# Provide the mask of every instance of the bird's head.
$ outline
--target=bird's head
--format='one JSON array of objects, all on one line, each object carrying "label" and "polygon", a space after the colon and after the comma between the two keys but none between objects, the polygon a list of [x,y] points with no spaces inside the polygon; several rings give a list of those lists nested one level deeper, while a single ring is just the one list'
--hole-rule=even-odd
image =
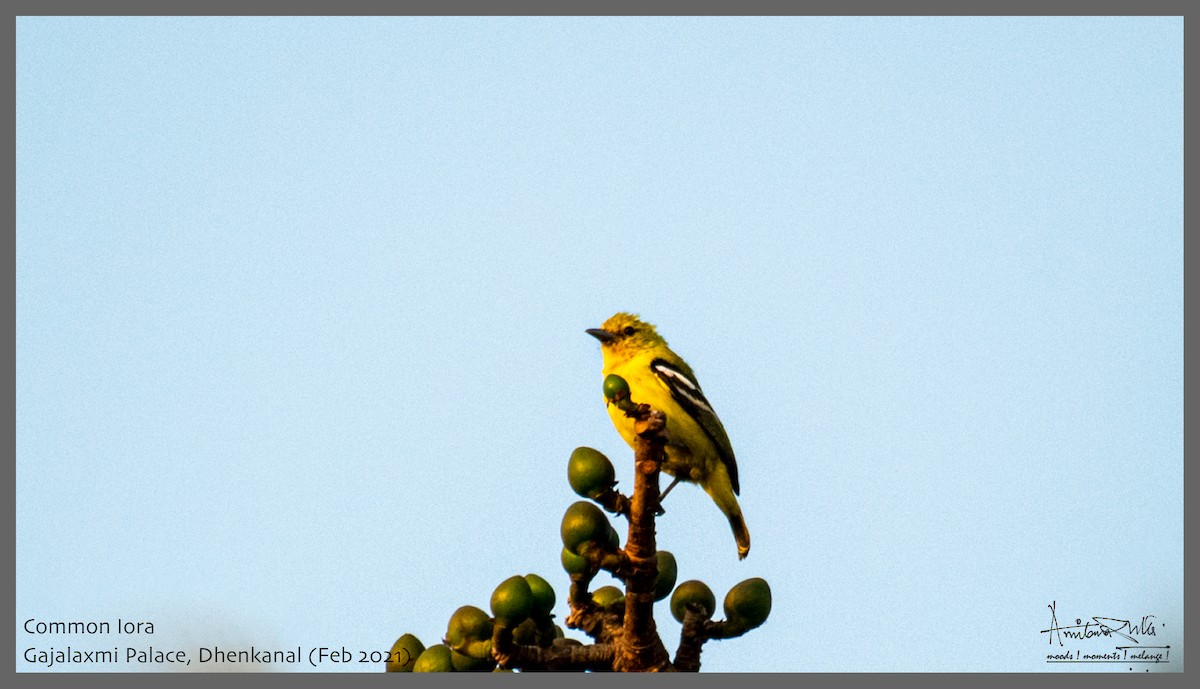
[{"label": "bird's head", "polygon": [[620,312],[605,321],[601,328],[585,331],[600,340],[603,352],[608,356],[615,356],[618,360],[632,357],[642,351],[666,345],[665,340],[657,332],[653,325],[642,320],[634,314]]}]

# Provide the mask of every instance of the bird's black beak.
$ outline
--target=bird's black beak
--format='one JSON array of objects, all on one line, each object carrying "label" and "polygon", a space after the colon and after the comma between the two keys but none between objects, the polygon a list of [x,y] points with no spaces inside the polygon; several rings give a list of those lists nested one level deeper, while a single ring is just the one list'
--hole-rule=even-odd
[{"label": "bird's black beak", "polygon": [[616,335],[606,330],[593,328],[594,329],[587,329],[586,332],[601,341],[601,343],[606,343],[611,341],[616,338]]}]

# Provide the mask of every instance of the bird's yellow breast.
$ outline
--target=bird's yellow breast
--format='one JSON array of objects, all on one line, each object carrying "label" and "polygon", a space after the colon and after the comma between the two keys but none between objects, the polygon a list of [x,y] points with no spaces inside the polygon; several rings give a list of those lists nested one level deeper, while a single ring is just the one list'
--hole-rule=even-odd
[{"label": "bird's yellow breast", "polygon": [[[619,363],[612,362],[606,357],[603,375],[615,374],[624,378],[629,386],[631,400],[638,404],[648,404],[666,415],[668,443],[665,449],[666,459],[662,469],[668,474],[688,481],[701,482],[710,470],[710,463],[720,461],[706,437],[704,431],[674,399],[668,387],[650,368],[654,355],[634,357]],[[635,421],[615,405],[607,404],[607,410],[616,430],[631,447],[635,447]]]}]

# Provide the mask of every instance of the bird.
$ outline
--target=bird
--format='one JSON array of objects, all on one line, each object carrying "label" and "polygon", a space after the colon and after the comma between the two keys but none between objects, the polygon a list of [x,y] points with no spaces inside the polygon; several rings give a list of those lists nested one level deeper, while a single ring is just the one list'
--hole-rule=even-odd
[{"label": "bird", "polygon": [[[600,341],[603,360],[603,376],[614,374],[623,377],[630,389],[629,398],[635,403],[646,404],[666,414],[668,438],[662,470],[675,479],[667,492],[680,480],[699,484],[727,518],[736,541],[739,561],[747,556],[750,548],[750,537],[737,497],[740,493],[737,466],[733,449],[723,425],[704,394],[690,366],[670,348],[655,326],[630,313],[618,312],[600,326],[585,331]],[[634,420],[609,399],[606,408],[617,431],[631,447],[635,446]]]}]

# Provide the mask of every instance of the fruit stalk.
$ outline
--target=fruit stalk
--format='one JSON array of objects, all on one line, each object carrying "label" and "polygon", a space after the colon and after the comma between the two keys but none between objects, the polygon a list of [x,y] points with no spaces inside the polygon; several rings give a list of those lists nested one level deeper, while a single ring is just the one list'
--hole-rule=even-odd
[{"label": "fruit stalk", "polygon": [[677,650],[674,665],[677,671],[684,672],[699,672],[701,651],[704,643],[707,639],[705,628],[710,616],[699,611],[697,606],[689,606],[683,622],[680,645]]}]

